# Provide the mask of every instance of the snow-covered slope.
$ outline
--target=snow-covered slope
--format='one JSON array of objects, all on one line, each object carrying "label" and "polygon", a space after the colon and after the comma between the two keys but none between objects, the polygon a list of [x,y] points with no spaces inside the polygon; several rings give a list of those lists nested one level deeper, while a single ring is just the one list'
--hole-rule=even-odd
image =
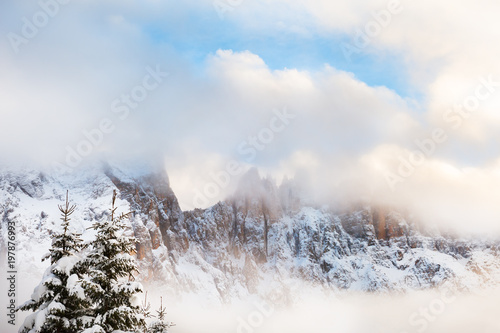
[{"label": "snow-covered slope", "polygon": [[500,282],[500,262],[496,243],[447,238],[435,233],[422,233],[411,220],[398,212],[378,207],[364,207],[338,212],[304,203],[296,186],[289,180],[278,188],[270,179],[261,179],[255,170],[251,170],[243,179],[239,190],[230,198],[207,209],[182,212],[165,173],[139,168],[133,169],[107,165],[93,169],[81,170],[77,173],[64,175],[30,170],[0,169],[0,211],[2,215],[0,226],[0,246],[2,266],[6,257],[7,221],[15,221],[18,245],[17,254],[18,264],[24,275],[38,281],[47,265],[39,260],[50,246],[52,231],[59,227],[57,205],[63,201],[66,190],[70,190],[70,199],[78,206],[72,222],[75,229],[83,234],[84,239],[91,239],[93,230],[86,230],[95,220],[107,218],[113,189],[119,192],[118,211],[133,213],[129,223],[129,232],[137,237],[137,254],[140,264],[142,280],[160,285],[174,294],[197,293],[222,302],[257,294],[285,302],[283,290],[294,290],[298,280],[325,292],[344,290],[374,291],[424,289],[445,283],[457,289],[465,289],[494,284]]}]

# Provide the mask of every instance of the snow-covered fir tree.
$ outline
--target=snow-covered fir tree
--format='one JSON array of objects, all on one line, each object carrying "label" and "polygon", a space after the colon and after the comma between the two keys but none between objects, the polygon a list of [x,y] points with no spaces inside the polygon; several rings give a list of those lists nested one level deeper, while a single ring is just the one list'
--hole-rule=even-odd
[{"label": "snow-covered fir tree", "polygon": [[77,206],[69,204],[68,194],[67,192],[65,205],[59,207],[62,217],[62,232],[54,234],[51,250],[42,260],[50,259],[51,264],[46,271],[41,282],[35,289],[30,300],[23,304],[18,309],[24,311],[31,310],[35,312],[28,316],[19,331],[23,333],[73,333],[82,332],[89,319],[88,314],[90,303],[86,300],[80,283],[83,271],[77,264],[80,258],[78,254],[84,245],[79,235],[70,230],[70,217]]},{"label": "snow-covered fir tree", "polygon": [[137,293],[142,292],[142,285],[134,280],[134,273],[138,272],[135,260],[131,255],[135,250],[135,238],[124,236],[125,226],[123,221],[130,214],[121,214],[117,216],[115,207],[116,191],[113,191],[111,214],[109,220],[101,221],[94,223],[93,227],[96,231],[96,238],[90,244],[91,249],[84,263],[88,273],[87,279],[83,282],[86,294],[93,303],[93,322],[91,327],[84,332],[109,333],[117,331],[124,332],[137,332],[145,327],[145,321],[139,310],[139,307],[132,304],[132,299]]}]

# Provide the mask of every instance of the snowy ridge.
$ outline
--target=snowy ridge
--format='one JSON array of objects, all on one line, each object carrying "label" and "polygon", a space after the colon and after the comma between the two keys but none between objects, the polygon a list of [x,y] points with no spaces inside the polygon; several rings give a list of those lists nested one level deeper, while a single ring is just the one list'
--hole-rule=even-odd
[{"label": "snowy ridge", "polygon": [[[197,293],[219,302],[227,302],[257,293],[284,303],[282,290],[295,290],[295,281],[304,281],[312,287],[326,293],[344,290],[375,291],[422,289],[445,284],[457,289],[467,289],[496,284],[500,281],[500,263],[497,243],[446,238],[439,235],[422,234],[414,224],[397,212],[365,207],[341,213],[324,208],[315,208],[303,204],[296,189],[290,181],[280,188],[269,180],[258,180],[256,185],[262,189],[254,193],[249,189],[238,191],[234,196],[207,209],[182,212],[170,187],[165,172],[131,172],[108,165],[92,170],[82,170],[70,176],[32,170],[13,171],[3,168],[0,172],[0,210],[2,214],[0,249],[4,254],[6,243],[6,221],[15,221],[17,230],[19,267],[24,268],[27,279],[39,280],[48,264],[39,261],[51,246],[50,234],[59,227],[57,205],[64,200],[66,189],[70,189],[70,200],[78,206],[71,225],[86,240],[91,239],[93,230],[87,230],[94,222],[108,216],[112,191],[116,189],[119,193],[117,204],[120,212],[132,211],[125,234],[135,234],[137,241],[137,256],[143,281],[160,285],[173,294]],[[255,178],[254,172],[249,176]]]}]

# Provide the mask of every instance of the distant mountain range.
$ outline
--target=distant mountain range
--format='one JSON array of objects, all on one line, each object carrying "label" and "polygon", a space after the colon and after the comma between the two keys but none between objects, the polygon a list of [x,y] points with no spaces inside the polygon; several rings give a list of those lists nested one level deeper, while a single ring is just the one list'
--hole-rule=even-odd
[{"label": "distant mountain range", "polygon": [[39,261],[50,245],[52,231],[59,227],[57,205],[63,201],[67,188],[77,208],[72,222],[74,227],[88,240],[93,230],[86,230],[95,220],[105,218],[109,211],[112,190],[119,191],[119,211],[132,213],[127,231],[137,237],[137,253],[143,281],[160,284],[174,294],[203,293],[214,299],[224,302],[254,294],[272,297],[284,294],[275,292],[292,289],[298,280],[328,292],[343,290],[372,291],[399,291],[428,288],[444,284],[462,290],[500,283],[499,243],[454,238],[425,230],[403,213],[389,208],[358,205],[341,211],[306,203],[292,179],[278,186],[269,179],[262,179],[254,168],[241,179],[240,187],[230,198],[206,209],[182,211],[165,172],[145,169],[133,169],[105,164],[94,169],[83,169],[73,174],[59,174],[28,169],[20,170],[0,169],[0,251],[6,253],[7,221],[15,221],[17,233],[19,266],[40,278],[46,264]]}]

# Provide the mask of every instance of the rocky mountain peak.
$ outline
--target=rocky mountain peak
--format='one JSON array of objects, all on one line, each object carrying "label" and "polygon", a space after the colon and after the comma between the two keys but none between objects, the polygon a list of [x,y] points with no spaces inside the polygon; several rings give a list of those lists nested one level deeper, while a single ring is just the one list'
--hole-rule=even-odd
[{"label": "rocky mountain peak", "polygon": [[104,167],[81,171],[70,176],[64,176],[31,170],[0,172],[1,250],[6,248],[6,224],[14,220],[19,230],[19,254],[21,266],[44,270],[36,256],[43,253],[50,247],[50,232],[56,228],[58,219],[57,208],[69,188],[71,200],[77,205],[73,226],[84,235],[95,220],[107,218],[112,190],[119,192],[119,212],[133,212],[128,228],[137,238],[137,255],[143,280],[159,282],[174,293],[208,291],[212,297],[223,300],[247,295],[256,292],[272,293],[262,281],[274,281],[274,288],[286,288],[287,279],[300,279],[330,290],[345,289],[368,290],[404,290],[410,288],[426,288],[450,281],[457,286],[481,285],[490,281],[500,281],[500,261],[498,257],[498,243],[447,238],[439,235],[422,234],[409,217],[389,207],[358,205],[342,211],[313,207],[302,201],[300,190],[293,180],[285,180],[278,187],[273,179],[260,177],[256,169],[249,171],[232,197],[209,208],[183,212],[170,185],[165,170],[132,170],[109,164]]}]

